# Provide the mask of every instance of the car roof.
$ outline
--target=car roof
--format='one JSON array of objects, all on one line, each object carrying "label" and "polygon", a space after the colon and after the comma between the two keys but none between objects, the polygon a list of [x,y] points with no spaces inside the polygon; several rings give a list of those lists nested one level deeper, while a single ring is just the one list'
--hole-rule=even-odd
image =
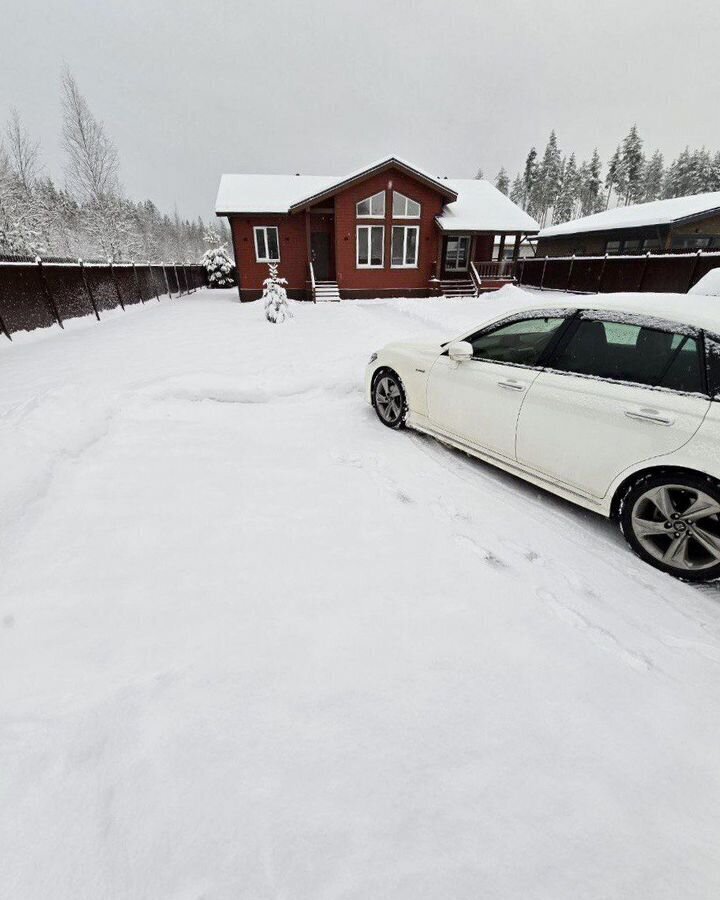
[{"label": "car roof", "polygon": [[540,297],[535,295],[531,301],[519,305],[512,312],[536,311],[548,309],[571,309],[604,310],[649,318],[662,319],[720,334],[720,298],[688,294],[652,293],[628,293],[585,295],[575,295],[552,293],[547,296],[546,302],[540,302]]}]

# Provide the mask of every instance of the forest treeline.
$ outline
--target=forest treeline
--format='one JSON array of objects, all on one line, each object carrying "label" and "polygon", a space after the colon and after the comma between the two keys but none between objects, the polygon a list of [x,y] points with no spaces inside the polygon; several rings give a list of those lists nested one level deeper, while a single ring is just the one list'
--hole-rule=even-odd
[{"label": "forest treeline", "polygon": [[44,172],[39,144],[28,133],[17,110],[12,110],[0,142],[0,254],[53,256],[89,259],[172,261],[198,262],[209,245],[217,246],[229,240],[227,225],[221,220],[206,225],[201,218],[192,221],[161,212],[150,199],[136,203],[125,196],[121,185],[118,153],[102,122],[94,115],[71,72],[66,69],[62,76],[62,141],[65,182],[60,187]]},{"label": "forest treeline", "polygon": [[518,173],[512,181],[503,166],[495,178],[495,186],[534,217],[543,226],[567,221],[612,207],[720,190],[720,152],[712,153],[705,148],[695,149],[686,148],[668,164],[659,149],[647,154],[638,127],[634,124],[605,165],[596,148],[589,159],[578,162],[575,152],[564,153],[560,148],[555,130],[551,131],[544,153],[540,157],[536,148],[530,147],[523,171]]}]

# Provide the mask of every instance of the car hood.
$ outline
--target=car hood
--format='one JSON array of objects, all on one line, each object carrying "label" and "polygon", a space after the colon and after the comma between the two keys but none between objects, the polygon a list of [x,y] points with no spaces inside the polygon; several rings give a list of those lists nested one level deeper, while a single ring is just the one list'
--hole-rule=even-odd
[{"label": "car hood", "polygon": [[398,341],[389,343],[383,347],[383,351],[401,351],[419,353],[433,354],[437,355],[441,353],[443,345],[441,342],[414,342]]}]

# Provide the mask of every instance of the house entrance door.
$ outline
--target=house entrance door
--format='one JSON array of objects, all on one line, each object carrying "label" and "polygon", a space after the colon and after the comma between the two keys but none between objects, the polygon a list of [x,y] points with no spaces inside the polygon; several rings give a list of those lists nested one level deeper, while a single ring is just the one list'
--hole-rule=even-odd
[{"label": "house entrance door", "polygon": [[313,232],[311,235],[311,255],[316,281],[326,281],[330,280],[330,241],[331,237],[328,232]]}]

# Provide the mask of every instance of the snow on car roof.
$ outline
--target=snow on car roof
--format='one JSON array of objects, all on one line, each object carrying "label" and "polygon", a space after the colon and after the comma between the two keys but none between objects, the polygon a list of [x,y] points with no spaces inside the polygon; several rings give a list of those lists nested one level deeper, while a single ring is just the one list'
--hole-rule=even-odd
[{"label": "snow on car roof", "polygon": [[720,192],[708,192],[691,196],[674,198],[615,208],[589,216],[544,228],[539,233],[539,238],[567,235],[582,232],[604,231],[617,229],[669,224],[679,220],[720,209]]},{"label": "snow on car roof", "polygon": [[720,299],[695,294],[647,293],[627,293],[582,295],[547,292],[547,302],[543,303],[540,295],[536,292],[530,292],[517,288],[507,287],[503,292],[506,297],[509,292],[523,293],[526,297],[518,297],[517,311],[565,308],[574,309],[603,310],[674,322],[720,334]]},{"label": "snow on car roof", "polygon": [[470,179],[448,179],[447,184],[459,195],[457,200],[446,205],[441,215],[436,219],[441,229],[445,232],[485,231],[498,233],[509,232],[536,233],[539,229],[539,225],[532,217],[486,180]]}]

